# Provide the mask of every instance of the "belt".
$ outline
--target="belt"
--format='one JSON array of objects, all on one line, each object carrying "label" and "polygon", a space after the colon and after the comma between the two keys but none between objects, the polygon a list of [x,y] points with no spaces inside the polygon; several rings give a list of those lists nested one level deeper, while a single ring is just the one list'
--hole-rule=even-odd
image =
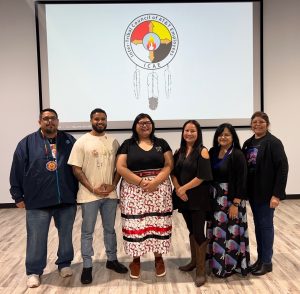
[{"label": "belt", "polygon": [[161,170],[149,170],[145,171],[139,171],[133,172],[140,177],[155,176],[159,174]]}]

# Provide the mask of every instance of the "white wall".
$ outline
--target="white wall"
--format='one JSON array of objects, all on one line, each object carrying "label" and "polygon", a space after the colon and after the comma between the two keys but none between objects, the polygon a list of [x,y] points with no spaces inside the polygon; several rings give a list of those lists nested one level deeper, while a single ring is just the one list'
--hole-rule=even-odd
[{"label": "white wall", "polygon": [[[33,0],[0,0],[0,99],[1,113],[0,117],[1,129],[0,160],[0,203],[12,203],[9,192],[9,184],[8,179],[13,152],[19,140],[29,133],[35,131],[38,127],[37,121],[39,109],[37,65],[36,49],[34,7]],[[286,149],[290,165],[290,171],[287,190],[287,194],[300,194],[300,189],[297,184],[297,176],[300,164],[300,156],[296,153],[298,140],[297,114],[300,104],[300,74],[300,40],[299,36],[300,20],[300,0],[264,0],[264,68],[265,90],[265,111],[270,115],[272,132],[282,140]],[[173,149],[178,147],[180,140],[180,132],[176,131],[157,132],[158,136],[164,137],[170,144]],[[211,146],[213,131],[204,131],[204,142],[207,147]],[[237,130],[242,142],[251,135],[251,130]],[[131,134],[125,132],[113,133],[121,142]]]}]

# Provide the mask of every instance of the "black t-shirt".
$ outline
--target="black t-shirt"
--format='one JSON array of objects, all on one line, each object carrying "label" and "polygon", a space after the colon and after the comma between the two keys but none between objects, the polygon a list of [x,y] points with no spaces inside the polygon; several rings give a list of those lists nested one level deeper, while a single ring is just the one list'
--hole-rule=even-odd
[{"label": "black t-shirt", "polygon": [[261,144],[265,139],[265,135],[264,137],[257,139],[253,138],[250,143],[249,147],[247,149],[246,154],[246,158],[248,169],[247,185],[248,189],[248,194],[251,195],[253,194],[254,185],[254,181],[256,169],[256,162],[258,154],[260,149]]},{"label": "black t-shirt", "polygon": [[156,169],[160,169],[164,167],[165,161],[164,157],[164,153],[171,150],[169,144],[163,139],[159,138],[155,138],[153,143],[153,147],[148,151],[146,151],[139,147],[138,143],[133,139],[129,139],[125,140],[118,150],[118,154],[127,154],[127,165],[128,169],[132,171],[136,171]]}]

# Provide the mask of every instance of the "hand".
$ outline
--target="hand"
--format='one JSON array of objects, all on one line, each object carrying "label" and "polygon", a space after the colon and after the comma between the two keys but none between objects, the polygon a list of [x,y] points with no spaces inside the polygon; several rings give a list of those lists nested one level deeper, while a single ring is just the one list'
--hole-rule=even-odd
[{"label": "hand", "polygon": [[187,194],[182,194],[184,195],[178,196],[181,200],[186,202],[187,200],[188,202],[188,198]]},{"label": "hand", "polygon": [[188,202],[188,197],[186,193],[186,190],[181,186],[180,186],[175,189],[176,193],[176,194],[181,200],[186,202],[187,200]]},{"label": "hand", "polygon": [[153,191],[157,190],[158,184],[154,181],[156,180],[148,180],[144,179],[141,184],[142,189],[146,192],[155,192]]},{"label": "hand", "polygon": [[16,203],[17,208],[25,208],[25,202],[23,201]]},{"label": "hand", "polygon": [[276,206],[277,208],[280,202],[280,199],[278,197],[274,196],[273,195],[270,201],[270,208],[274,208],[275,210]]},{"label": "hand", "polygon": [[186,189],[182,186],[180,186],[180,187],[176,189],[176,194],[180,197],[184,195],[185,193],[186,195]]},{"label": "hand", "polygon": [[103,192],[107,192],[110,193],[115,190],[115,186],[113,185],[107,184],[103,184],[99,187],[101,188],[102,187]]},{"label": "hand", "polygon": [[98,196],[103,197],[107,197],[109,195],[110,191],[109,191],[107,186],[109,185],[106,184],[102,184],[98,187],[94,188],[94,190],[93,190],[95,195]]},{"label": "hand", "polygon": [[237,219],[238,217],[238,207],[237,207],[233,205],[232,204],[229,208],[229,218],[232,219]]}]

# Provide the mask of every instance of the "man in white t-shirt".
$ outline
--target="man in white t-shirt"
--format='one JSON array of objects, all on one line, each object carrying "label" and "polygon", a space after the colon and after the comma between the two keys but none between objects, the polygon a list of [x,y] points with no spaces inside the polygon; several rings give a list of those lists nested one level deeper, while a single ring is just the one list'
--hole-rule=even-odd
[{"label": "man in white t-shirt", "polygon": [[73,173],[80,182],[77,197],[77,202],[81,203],[82,215],[81,242],[81,250],[83,261],[83,268],[81,278],[82,284],[88,284],[92,282],[92,256],[94,255],[93,248],[93,236],[98,210],[102,218],[105,249],[106,249],[107,260],[106,267],[120,273],[125,273],[129,270],[117,260],[117,246],[115,228],[114,230],[117,202],[117,198],[116,187],[121,177],[116,172],[115,165],[116,155],[119,145],[118,141],[105,133],[107,125],[107,116],[105,111],[99,108],[95,108],[90,115],[90,121],[92,126],[92,130],[81,137],[77,140],[72,149],[68,162],[73,168]]}]

